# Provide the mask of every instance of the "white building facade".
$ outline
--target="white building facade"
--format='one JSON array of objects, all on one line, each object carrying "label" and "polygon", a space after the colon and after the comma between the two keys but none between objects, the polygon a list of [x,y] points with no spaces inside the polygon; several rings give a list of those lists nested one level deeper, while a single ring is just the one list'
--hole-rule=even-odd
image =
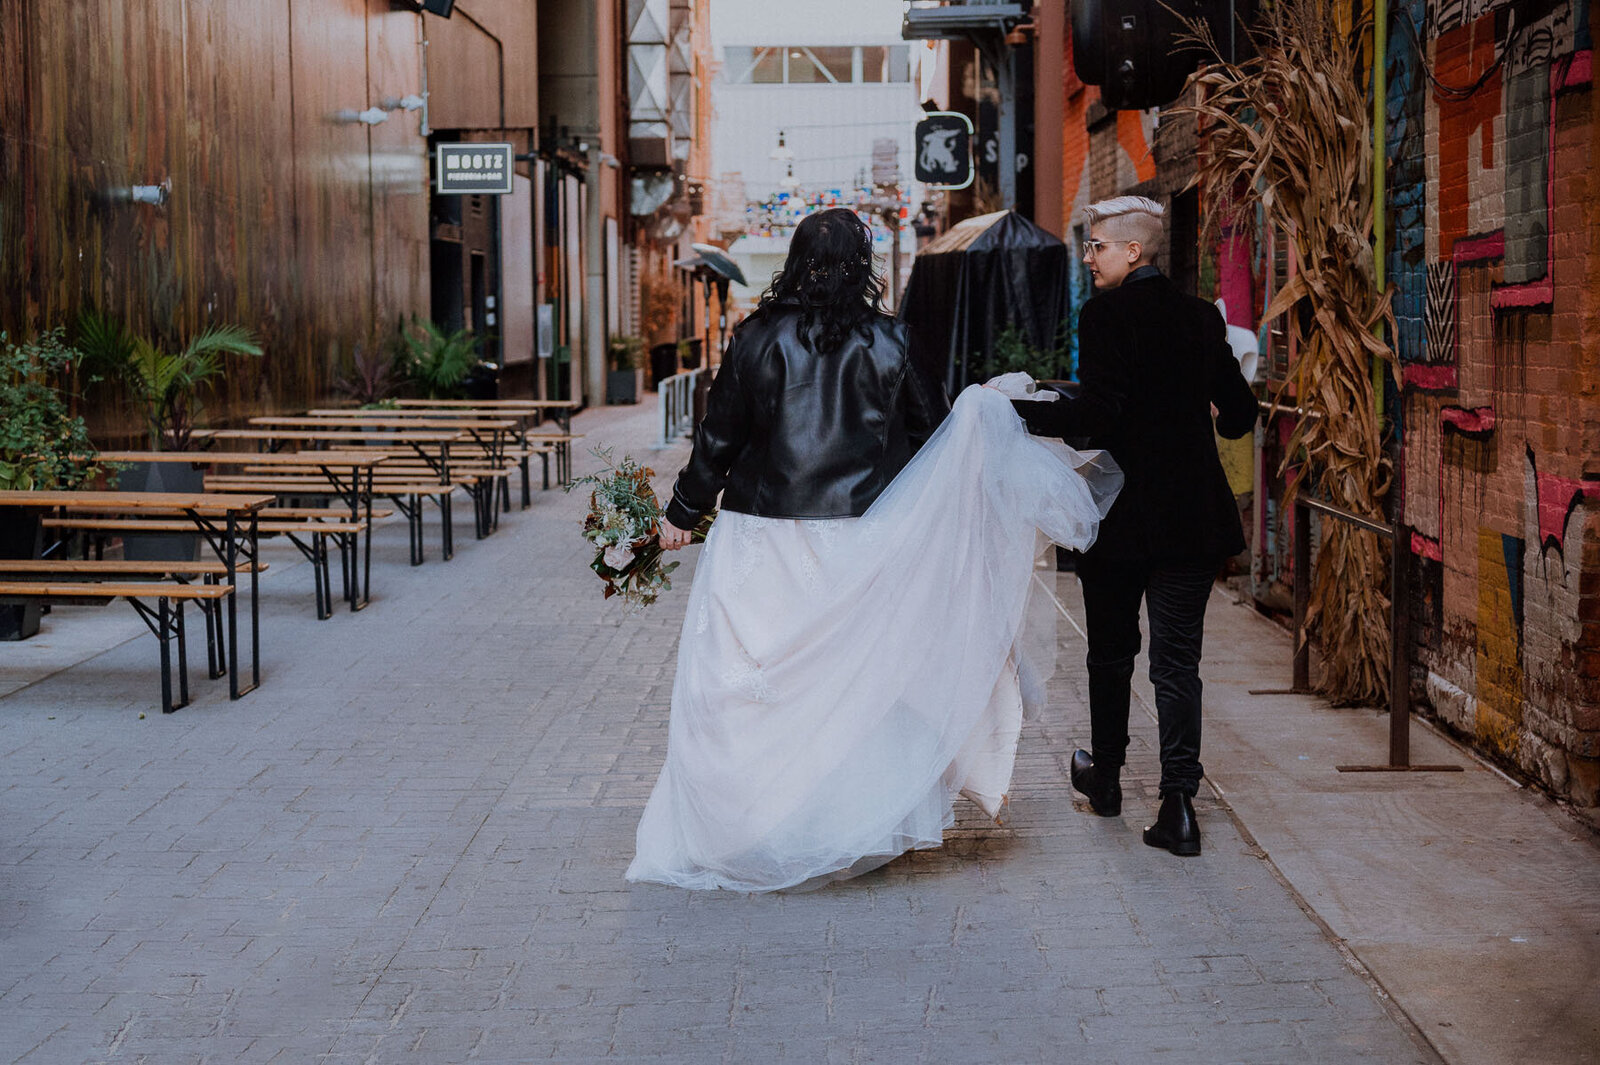
[{"label": "white building facade", "polygon": [[909,217],[920,208],[924,191],[911,179],[914,126],[921,117],[918,74],[930,46],[900,39],[903,0],[713,0],[711,29],[719,70],[713,87],[717,225],[725,237],[740,233],[729,250],[751,284],[735,294],[747,309],[783,262],[794,225],[808,212],[831,206],[854,207],[872,223],[881,269],[888,270],[893,230],[881,215],[897,203],[903,279],[915,246]]}]

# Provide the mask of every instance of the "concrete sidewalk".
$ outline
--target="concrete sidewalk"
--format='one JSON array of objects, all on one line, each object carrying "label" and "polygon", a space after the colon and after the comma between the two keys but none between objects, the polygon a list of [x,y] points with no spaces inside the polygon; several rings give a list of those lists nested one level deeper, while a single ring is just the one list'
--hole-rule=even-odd
[{"label": "concrete sidewalk", "polygon": [[1449,1061],[1487,1065],[1511,1062],[1600,1062],[1600,850],[1589,826],[1538,792],[1525,789],[1420,722],[1412,724],[1413,764],[1457,764],[1463,773],[1339,773],[1335,766],[1383,764],[1388,752],[1388,715],[1360,709],[1335,710],[1310,696],[1250,695],[1249,691],[1290,687],[1291,642],[1286,632],[1218,592],[1208,615],[1205,758],[1209,781],[1282,876]]},{"label": "concrete sidewalk", "polygon": [[[58,611],[24,671],[0,644],[0,795],[0,1061],[35,1062],[827,1062],[1576,1062],[1595,1060],[1594,983],[1596,848],[1558,812],[1477,765],[1449,778],[1339,776],[1334,762],[1374,760],[1383,749],[1381,717],[1247,690],[1287,685],[1288,639],[1220,594],[1209,615],[1206,763],[1221,795],[1201,795],[1206,854],[1184,861],[1142,846],[1137,833],[1155,807],[1154,722],[1137,714],[1124,817],[1096,819],[1073,801],[1063,766],[1088,733],[1075,580],[1050,574],[1066,614],[1051,712],[1024,727],[1009,824],[997,829],[965,804],[945,846],[814,894],[750,896],[631,886],[622,881],[639,812],[661,762],[683,588],[640,615],[601,602],[577,528],[584,500],[551,491],[479,543],[460,525],[456,560],[407,567],[403,525],[378,529],[372,606],[313,621],[308,577],[282,552],[263,584],[263,688],[237,702],[202,677],[192,706],[166,718],[154,711],[154,641],[112,626],[91,637],[84,612]],[[575,428],[670,475],[686,448],[653,454],[654,408],[588,411]],[[1441,740],[1418,737],[1427,760],[1462,758]]]}]

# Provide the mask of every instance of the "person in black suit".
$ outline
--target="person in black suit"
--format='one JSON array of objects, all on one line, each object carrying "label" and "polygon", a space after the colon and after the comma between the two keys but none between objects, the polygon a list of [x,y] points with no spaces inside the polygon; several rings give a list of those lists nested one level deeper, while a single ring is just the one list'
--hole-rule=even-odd
[{"label": "person in black suit", "polygon": [[1151,261],[1162,237],[1164,207],[1146,197],[1124,196],[1087,207],[1091,235],[1081,248],[1099,294],[1085,303],[1078,318],[1080,392],[1057,402],[1017,401],[1015,407],[1034,434],[1082,438],[1109,452],[1124,472],[1126,482],[1092,546],[1078,563],[1087,623],[1091,752],[1075,751],[1069,771],[1073,785],[1102,817],[1121,814],[1120,773],[1127,750],[1131,676],[1141,644],[1139,608],[1146,603],[1150,633],[1150,675],[1157,701],[1161,763],[1161,807],[1155,823],[1143,831],[1144,842],[1177,855],[1199,855],[1201,839],[1192,804],[1202,775],[1200,663],[1205,607],[1221,562],[1246,547],[1238,511],[1220,462],[1213,432],[1235,439],[1253,430],[1259,405],[1227,342],[1225,323],[1215,306],[1180,292]]}]

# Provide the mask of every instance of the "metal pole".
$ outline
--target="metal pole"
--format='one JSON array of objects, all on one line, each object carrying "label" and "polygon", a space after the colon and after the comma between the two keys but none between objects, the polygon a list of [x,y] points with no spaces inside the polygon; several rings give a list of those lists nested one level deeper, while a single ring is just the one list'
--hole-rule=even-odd
[{"label": "metal pole", "polygon": [[1410,663],[1409,620],[1407,589],[1407,571],[1409,560],[1409,529],[1402,521],[1394,526],[1391,556],[1391,678],[1389,735],[1390,739],[1390,766],[1409,767]]},{"label": "metal pole", "polygon": [[1305,622],[1310,591],[1311,552],[1310,547],[1310,510],[1298,495],[1294,503],[1293,522],[1293,576],[1294,648],[1292,690],[1305,693],[1310,690],[1309,675],[1310,654]]},{"label": "metal pole", "polygon": [[605,354],[607,341],[605,308],[606,258],[605,236],[603,223],[602,182],[599,137],[597,132],[588,146],[584,211],[584,247],[583,255],[585,282],[583,304],[584,324],[583,383],[584,397],[590,404],[599,405],[605,402],[606,365]]},{"label": "metal pole", "polygon": [[1014,209],[1017,202],[1016,175],[1016,156],[1017,152],[1015,67],[1010,46],[1001,41],[995,54],[995,59],[998,93],[998,178],[1002,209]]},{"label": "metal pole", "polygon": [[[1375,290],[1381,294],[1386,286],[1386,96],[1387,0],[1374,0],[1373,95],[1373,202]],[[1383,360],[1374,355],[1372,362],[1373,401],[1376,418],[1380,424],[1384,413]],[[1377,328],[1381,337],[1382,327],[1381,322]]]}]

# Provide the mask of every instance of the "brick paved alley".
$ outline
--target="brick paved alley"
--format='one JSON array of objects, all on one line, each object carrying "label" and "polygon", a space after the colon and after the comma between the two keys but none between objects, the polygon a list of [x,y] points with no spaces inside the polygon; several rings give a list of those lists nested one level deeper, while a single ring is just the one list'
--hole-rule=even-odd
[{"label": "brick paved alley", "polygon": [[[314,621],[307,572],[276,547],[263,589],[264,686],[235,704],[200,671],[195,704],[167,718],[154,711],[154,644],[142,635],[29,684],[0,700],[0,1059],[33,1065],[96,1062],[448,1063],[453,1062],[1303,1062],[1429,1062],[1439,1060],[1327,936],[1211,795],[1203,792],[1204,857],[1180,862],[1138,840],[1154,797],[1153,725],[1138,713],[1127,817],[1102,821],[1075,808],[1063,767],[1086,734],[1080,641],[1064,624],[1053,712],[1025,727],[1009,826],[988,827],[969,805],[942,851],[904,858],[866,877],[811,894],[751,896],[626,885],[635,822],[661,760],[683,587],[641,616],[601,603],[577,529],[582,499],[547,491],[480,543],[462,521],[455,560],[406,566],[403,525],[380,528],[371,608]],[[654,405],[584,414],[586,441],[649,454]],[[44,638],[65,640],[85,607],[49,617]],[[651,460],[669,474],[686,452],[682,445]],[[1060,579],[1063,602],[1075,609],[1076,582]]]}]

